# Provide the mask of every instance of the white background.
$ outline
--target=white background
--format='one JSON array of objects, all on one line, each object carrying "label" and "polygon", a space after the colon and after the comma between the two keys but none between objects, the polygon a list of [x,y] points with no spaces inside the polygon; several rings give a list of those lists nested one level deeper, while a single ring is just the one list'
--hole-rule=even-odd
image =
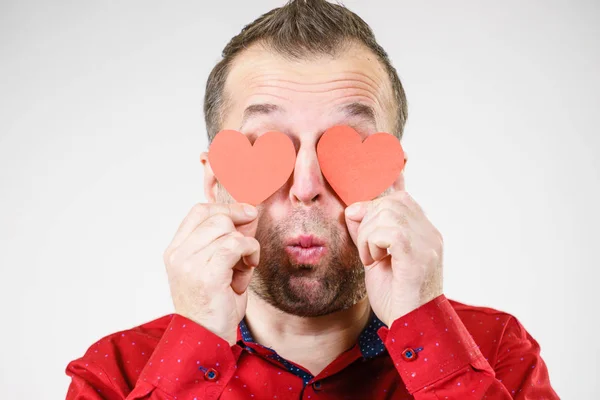
[{"label": "white background", "polygon": [[[69,381],[63,369],[99,338],[173,312],[162,254],[190,206],[204,200],[199,154],[208,147],[202,112],[205,81],[227,41],[260,14],[283,4],[283,0],[158,2],[145,0],[124,2],[80,1],[1,1],[0,8],[0,302],[2,306],[0,360],[0,397],[7,399],[64,399]],[[380,1],[349,0],[344,3],[370,23],[399,72],[409,100],[409,119],[402,145],[409,156],[406,172],[407,188],[445,238],[445,292],[448,297],[469,304],[493,307],[514,314],[540,343],[555,391],[564,399],[593,399],[599,395],[597,291],[599,194],[600,6],[594,1]]]}]

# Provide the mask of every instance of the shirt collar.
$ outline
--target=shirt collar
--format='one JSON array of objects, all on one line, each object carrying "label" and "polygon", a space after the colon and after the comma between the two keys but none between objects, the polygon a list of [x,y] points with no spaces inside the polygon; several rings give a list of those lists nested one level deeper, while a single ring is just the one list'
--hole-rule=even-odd
[{"label": "shirt collar", "polygon": [[[370,316],[368,323],[359,336],[358,341],[358,346],[364,359],[372,358],[384,352],[386,349],[383,342],[377,333],[377,332],[382,326],[386,326],[375,314],[372,310]],[[242,341],[246,343],[255,343],[255,342],[248,328],[244,317],[241,321],[238,327],[237,338],[237,342]]]}]

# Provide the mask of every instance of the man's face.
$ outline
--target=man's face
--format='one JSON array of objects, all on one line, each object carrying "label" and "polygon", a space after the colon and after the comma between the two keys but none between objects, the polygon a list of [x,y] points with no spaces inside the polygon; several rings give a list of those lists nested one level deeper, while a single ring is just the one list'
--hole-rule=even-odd
[{"label": "man's face", "polygon": [[[252,143],[262,134],[274,130],[287,134],[295,145],[297,156],[294,170],[287,183],[258,207],[259,215],[256,237],[261,246],[260,262],[254,273],[249,289],[269,303],[287,313],[304,316],[317,316],[327,314],[350,307],[365,297],[364,267],[345,225],[344,210],[345,206],[324,178],[319,167],[316,150],[318,140],[325,130],[336,125],[351,125],[364,139],[369,135],[381,131],[392,132],[395,113],[390,82],[382,66],[366,48],[356,46],[335,58],[323,57],[300,61],[290,61],[275,53],[258,46],[252,46],[236,58],[227,79],[225,90],[230,102],[225,114],[222,129],[235,129],[248,136]],[[311,248],[301,250],[301,244],[300,236],[311,236],[315,239]],[[218,197],[231,199],[227,193],[219,193]],[[323,245],[314,246],[315,240]]]}]

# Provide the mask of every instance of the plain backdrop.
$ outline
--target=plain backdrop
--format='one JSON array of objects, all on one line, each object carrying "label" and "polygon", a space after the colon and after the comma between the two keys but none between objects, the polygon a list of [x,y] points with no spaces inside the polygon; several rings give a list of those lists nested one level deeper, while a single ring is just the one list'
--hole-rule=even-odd
[{"label": "plain backdrop", "polygon": [[[63,399],[70,381],[63,371],[70,360],[80,357],[93,342],[117,330],[128,329],[173,311],[162,254],[182,220],[194,203],[205,202],[199,153],[208,148],[202,110],[205,80],[228,40],[259,15],[283,4],[282,0],[244,1],[4,1],[0,3],[0,296],[1,307],[0,396],[4,399]],[[599,214],[600,4],[594,1],[419,1],[349,0],[344,3],[368,22],[399,72],[409,100],[409,118],[402,144],[410,159],[406,169],[406,187],[445,238],[445,294],[467,304],[492,307],[514,314],[540,344],[555,389],[564,399],[595,399],[600,396],[597,298]]]}]

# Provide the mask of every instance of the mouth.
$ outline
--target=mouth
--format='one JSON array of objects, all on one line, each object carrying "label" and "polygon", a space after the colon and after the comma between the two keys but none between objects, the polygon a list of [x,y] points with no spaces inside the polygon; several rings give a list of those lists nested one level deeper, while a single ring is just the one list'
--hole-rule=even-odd
[{"label": "mouth", "polygon": [[322,239],[311,235],[301,235],[289,240],[286,244],[286,252],[297,264],[318,264],[321,259],[327,252],[326,242]]}]

